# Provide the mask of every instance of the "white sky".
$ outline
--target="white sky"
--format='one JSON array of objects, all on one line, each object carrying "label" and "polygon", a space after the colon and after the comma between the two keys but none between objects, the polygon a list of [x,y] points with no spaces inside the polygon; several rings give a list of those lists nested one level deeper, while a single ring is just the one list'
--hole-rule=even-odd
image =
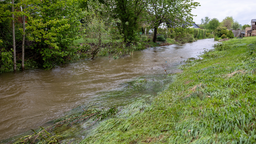
[{"label": "white sky", "polygon": [[256,19],[256,0],[195,0],[193,1],[198,2],[202,5],[192,11],[192,15],[193,14],[198,16],[194,17],[194,22],[197,24],[201,24],[201,18],[205,18],[207,15],[210,19],[215,18],[216,18],[221,22],[224,18],[228,16],[232,16],[234,20],[234,21],[238,21],[242,25],[246,24],[250,24],[251,20],[252,19]]}]

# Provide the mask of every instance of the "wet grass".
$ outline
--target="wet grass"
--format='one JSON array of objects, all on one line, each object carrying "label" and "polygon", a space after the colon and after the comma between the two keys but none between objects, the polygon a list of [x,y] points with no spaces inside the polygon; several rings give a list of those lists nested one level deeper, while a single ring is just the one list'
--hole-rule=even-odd
[{"label": "wet grass", "polygon": [[123,106],[142,98],[148,99],[150,97],[156,96],[158,92],[160,92],[164,90],[168,84],[170,84],[175,76],[174,76],[170,74],[159,74],[157,75],[149,75],[140,77],[128,82],[122,83],[117,89],[109,91],[98,93],[99,97],[98,95],[99,100],[95,100],[103,107],[118,106]]},{"label": "wet grass", "polygon": [[177,75],[175,82],[171,83],[167,89],[154,98],[150,104],[146,103],[145,100],[136,101],[133,103],[124,107],[125,111],[118,113],[113,117],[99,124],[97,128],[84,139],[81,143],[175,143],[256,143],[256,116],[255,118],[256,110],[256,37],[249,37],[241,40],[235,39],[227,41],[215,46],[215,50],[206,52],[201,56],[204,59],[190,61],[186,65],[182,65],[183,73]]}]

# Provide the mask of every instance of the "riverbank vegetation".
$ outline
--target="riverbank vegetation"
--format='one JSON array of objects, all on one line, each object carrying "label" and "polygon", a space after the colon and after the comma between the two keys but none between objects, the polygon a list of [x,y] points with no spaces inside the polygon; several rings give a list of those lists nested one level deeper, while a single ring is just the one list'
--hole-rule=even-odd
[{"label": "riverbank vegetation", "polygon": [[211,19],[208,17],[202,18],[201,21],[200,28],[208,30],[211,30],[214,35],[215,40],[217,41],[221,41],[231,39],[235,37],[238,37],[243,36],[241,35],[237,35],[236,33],[236,36],[233,33],[233,31],[240,30],[244,31],[246,27],[251,27],[250,25],[246,24],[243,25],[243,26],[233,19],[233,17],[229,16],[228,16],[220,22],[219,20],[215,18]]},{"label": "riverbank vegetation", "polygon": [[[192,23],[192,17],[191,10],[199,6],[199,3],[191,0],[171,1],[172,0],[163,1],[145,0],[147,1],[131,0],[115,0],[111,1],[99,0],[69,0],[53,1],[29,0],[17,1],[5,0],[0,2],[0,26],[1,30],[0,35],[0,73],[32,68],[39,68],[50,69],[56,66],[85,57],[93,60],[100,51],[100,55],[112,54],[114,58],[127,54],[132,54],[133,51],[142,49],[146,47],[155,45],[157,36],[157,29],[162,23],[171,22],[168,27],[179,27],[185,22]],[[152,37],[141,35],[148,33],[153,27],[155,31]]]},{"label": "riverbank vegetation", "polygon": [[255,119],[256,69],[256,41],[255,37],[249,37],[241,40],[237,39],[230,40],[216,45],[214,51],[207,51],[200,57],[204,58],[188,62],[182,66],[183,73],[179,74],[174,82],[163,92],[154,99],[150,105],[144,104],[140,105],[139,108],[130,115],[123,113],[105,121],[98,126],[91,135],[86,138],[82,143],[138,143],[142,142],[149,143],[255,143]]}]

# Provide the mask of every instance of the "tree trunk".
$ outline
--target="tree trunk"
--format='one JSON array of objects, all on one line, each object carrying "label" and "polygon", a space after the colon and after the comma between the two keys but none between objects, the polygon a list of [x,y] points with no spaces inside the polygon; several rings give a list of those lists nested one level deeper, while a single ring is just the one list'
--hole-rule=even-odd
[{"label": "tree trunk", "polygon": [[99,49],[101,45],[101,26],[99,29]]},{"label": "tree trunk", "polygon": [[15,25],[14,10],[14,0],[12,0],[12,13],[13,11],[12,16],[12,20],[13,34],[13,48],[14,62],[13,61],[14,65],[14,73],[16,70],[16,49],[15,34]]},{"label": "tree trunk", "polygon": [[154,27],[154,31],[153,42],[156,43],[157,33],[157,27]]},{"label": "tree trunk", "polygon": [[[25,51],[25,47],[24,49],[25,43],[25,15],[23,15],[23,20],[22,18],[23,22],[23,34],[22,47],[22,69],[24,72],[24,63]],[[25,8],[25,7],[24,6],[24,8]]]}]

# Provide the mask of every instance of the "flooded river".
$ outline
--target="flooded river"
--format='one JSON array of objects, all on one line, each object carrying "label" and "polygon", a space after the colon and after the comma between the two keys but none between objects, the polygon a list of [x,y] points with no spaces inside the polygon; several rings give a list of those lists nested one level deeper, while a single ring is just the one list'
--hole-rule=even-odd
[{"label": "flooded river", "polygon": [[[55,119],[63,115],[63,113],[81,104],[93,102],[102,100],[98,93],[117,88],[120,84],[128,81],[134,78],[145,75],[172,73],[179,72],[177,68],[180,63],[188,58],[196,57],[206,49],[212,49],[215,43],[213,39],[206,39],[204,40],[198,40],[197,42],[180,45],[174,45],[161,47],[151,48],[141,51],[134,52],[132,56],[121,58],[117,60],[107,57],[98,58],[93,61],[86,60],[66,65],[61,67],[57,67],[51,70],[29,70],[22,72],[0,74],[0,140],[5,139],[44,124],[48,121]],[[104,103],[103,98],[101,103]]]}]

